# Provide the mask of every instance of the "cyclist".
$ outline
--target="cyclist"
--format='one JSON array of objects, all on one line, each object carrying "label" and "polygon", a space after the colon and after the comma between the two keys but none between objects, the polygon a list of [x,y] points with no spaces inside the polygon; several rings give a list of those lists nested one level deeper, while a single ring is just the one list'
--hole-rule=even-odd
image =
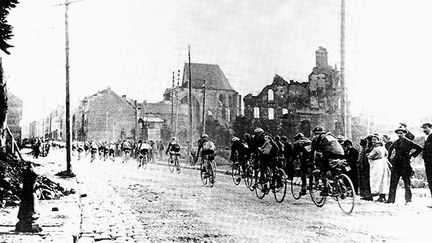
[{"label": "cyclist", "polygon": [[92,163],[94,159],[95,159],[98,148],[96,143],[93,140],[91,143],[90,141],[90,147],[91,157],[91,161]]},{"label": "cyclist", "polygon": [[108,147],[108,155],[113,162],[115,158],[115,152],[116,146],[114,142],[111,142]]},{"label": "cyclist", "polygon": [[[199,154],[201,157],[203,163],[205,161],[204,158],[207,154],[210,163],[214,158],[214,155],[216,147],[215,146],[213,141],[209,139],[207,134],[202,134],[201,137],[198,142],[198,146],[197,155],[195,163],[197,162]],[[203,172],[206,172],[207,170],[207,164],[204,164],[203,168]],[[201,151],[201,155],[200,153]]]},{"label": "cyclist", "polygon": [[124,140],[121,144],[121,150],[123,151],[124,155],[123,161],[122,161],[123,163],[127,161],[130,157],[131,151],[131,145],[128,141]]},{"label": "cyclist", "polygon": [[306,195],[306,177],[308,170],[309,153],[311,150],[311,144],[312,142],[301,133],[299,133],[294,136],[293,141],[294,139],[293,148],[293,157],[297,159],[300,163],[300,169],[302,185],[300,195]]},{"label": "cyclist", "polygon": [[104,148],[103,153],[104,161],[107,159],[109,151],[109,142],[108,144],[105,140],[103,143]]},{"label": "cyclist", "polygon": [[[173,137],[171,141],[168,145],[166,152],[166,155],[170,154],[169,160],[171,163],[175,163],[174,162],[172,158],[173,155],[178,155],[180,151],[180,146],[178,142],[176,141],[176,137]],[[177,170],[179,170],[179,167],[177,167]],[[161,142],[160,147],[162,144]]]},{"label": "cyclist", "polygon": [[246,163],[250,156],[249,147],[247,143],[237,137],[234,137],[230,140],[232,141],[231,152],[230,160],[234,163],[238,161],[244,172],[246,169]]},{"label": "cyclist", "polygon": [[87,157],[90,148],[90,144],[89,141],[85,141],[84,144],[85,157],[86,155]]},{"label": "cyclist", "polygon": [[102,160],[104,151],[105,149],[105,147],[103,142],[99,142],[98,152],[99,154],[99,159]]},{"label": "cyclist", "polygon": [[176,140],[176,137],[173,137],[171,141],[168,145],[166,152],[166,154],[167,156],[169,152],[170,154],[170,160],[171,158],[173,153],[177,153],[180,152],[180,146]]},{"label": "cyclist", "polygon": [[315,161],[321,170],[324,187],[323,191],[321,193],[322,196],[327,196],[328,194],[327,179],[326,174],[330,174],[330,166],[329,162],[333,159],[344,159],[344,151],[342,146],[333,135],[329,132],[325,132],[323,126],[318,126],[313,129],[314,136],[312,140],[310,158],[312,162],[315,155]]},{"label": "cyclist", "polygon": [[78,156],[78,160],[80,160],[81,156],[81,155],[84,150],[83,144],[80,142],[78,142],[76,146],[77,146]]},{"label": "cyclist", "polygon": [[[271,171],[275,171],[278,160],[277,161],[277,156],[280,150],[273,138],[269,135],[265,134],[263,128],[256,128],[254,131],[254,136],[252,142],[253,150],[257,156],[259,163],[259,167],[262,172],[260,178],[260,180],[264,179],[264,173],[269,167]],[[267,188],[263,188],[263,191],[267,190]]]},{"label": "cyclist", "polygon": [[[143,143],[140,139],[139,142],[138,149],[140,153],[139,157],[142,158],[146,158],[148,161],[149,151],[151,150],[151,146],[145,141]],[[140,163],[138,167],[142,166],[141,165]]]}]

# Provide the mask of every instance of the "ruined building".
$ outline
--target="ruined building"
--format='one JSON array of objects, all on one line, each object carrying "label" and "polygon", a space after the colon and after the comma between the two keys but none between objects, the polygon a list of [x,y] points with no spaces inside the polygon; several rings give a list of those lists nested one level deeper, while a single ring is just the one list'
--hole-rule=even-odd
[{"label": "ruined building", "polygon": [[[328,65],[328,51],[324,48],[320,46],[316,52],[316,64],[308,78],[308,82],[285,81],[282,77],[275,75],[272,83],[268,85],[256,96],[249,94],[244,97],[244,104],[245,108],[244,113],[246,118],[250,118],[254,124],[262,124],[265,122],[270,125],[269,130],[274,131],[280,135],[287,135],[290,139],[294,136],[296,132],[301,132],[310,138],[313,127],[319,125],[324,126],[325,129],[337,135],[343,133],[343,105],[344,85],[340,83],[339,77],[339,73],[336,68]],[[289,124],[285,129],[280,129],[282,123]]]}]

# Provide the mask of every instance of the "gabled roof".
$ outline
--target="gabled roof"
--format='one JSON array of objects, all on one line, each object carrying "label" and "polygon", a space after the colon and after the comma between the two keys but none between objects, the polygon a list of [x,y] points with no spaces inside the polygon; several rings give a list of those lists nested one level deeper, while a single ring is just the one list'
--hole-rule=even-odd
[{"label": "gabled roof", "polygon": [[112,91],[110,87],[107,87],[107,88],[92,95],[86,97],[81,101],[84,102],[90,101],[95,99],[97,99],[96,98],[107,94],[111,94],[118,97],[118,98],[122,100],[133,108],[135,108],[134,102],[135,101],[129,98],[120,96],[116,93],[113,91]]},{"label": "gabled roof", "polygon": [[[221,69],[218,64],[211,64],[191,63],[191,70],[192,88],[197,88],[199,89],[203,87],[203,80],[205,80],[207,89],[229,90],[233,90],[233,89],[225,75]],[[189,77],[189,72],[188,63],[185,63],[184,68],[182,86],[184,87],[188,87]]]}]

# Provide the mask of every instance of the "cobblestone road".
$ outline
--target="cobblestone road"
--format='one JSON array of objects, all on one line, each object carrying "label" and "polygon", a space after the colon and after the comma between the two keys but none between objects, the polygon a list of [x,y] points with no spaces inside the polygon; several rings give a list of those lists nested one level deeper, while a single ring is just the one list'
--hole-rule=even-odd
[{"label": "cobblestone road", "polygon": [[81,198],[82,206],[82,223],[83,239],[93,238],[99,242],[114,240],[120,242],[158,242],[162,241],[219,242],[428,242],[428,221],[432,215],[432,210],[426,208],[428,201],[423,197],[414,197],[414,204],[407,206],[403,205],[402,193],[398,192],[398,203],[394,205],[358,201],[352,215],[343,214],[335,202],[330,199],[323,208],[317,208],[308,197],[295,201],[289,193],[282,204],[277,203],[272,196],[266,196],[263,200],[259,199],[242,184],[235,186],[229,176],[219,174],[214,188],[201,185],[198,171],[182,169],[181,174],[171,174],[166,166],[150,164],[146,170],[137,169],[134,161],[124,164],[118,162],[95,162],[90,164],[86,158],[75,164],[80,184],[80,193],[86,193],[86,197]]}]

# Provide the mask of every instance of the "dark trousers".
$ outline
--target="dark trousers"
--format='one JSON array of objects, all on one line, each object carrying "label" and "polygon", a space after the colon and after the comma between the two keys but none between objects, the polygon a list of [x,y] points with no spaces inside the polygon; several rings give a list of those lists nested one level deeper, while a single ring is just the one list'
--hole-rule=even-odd
[{"label": "dark trousers", "polygon": [[355,189],[355,193],[358,194],[358,189],[359,185],[358,180],[358,172],[357,167],[351,167],[351,170],[350,171],[346,173],[349,178],[350,178],[353,183],[354,189]]},{"label": "dark trousers", "polygon": [[428,185],[429,188],[431,192],[431,197],[432,195],[432,161],[425,161],[425,169]]},{"label": "dark trousers", "polygon": [[368,161],[366,160],[367,161],[362,161],[358,168],[358,181],[360,192],[360,196],[366,198],[370,198],[372,197],[371,193],[370,184],[370,167]]},{"label": "dark trousers", "polygon": [[388,201],[393,202],[395,202],[396,192],[400,177],[402,177],[404,183],[405,191],[405,198],[406,202],[411,202],[412,195],[411,190],[411,186],[410,173],[408,173],[397,168],[393,168],[392,175],[391,173],[390,187]]}]

